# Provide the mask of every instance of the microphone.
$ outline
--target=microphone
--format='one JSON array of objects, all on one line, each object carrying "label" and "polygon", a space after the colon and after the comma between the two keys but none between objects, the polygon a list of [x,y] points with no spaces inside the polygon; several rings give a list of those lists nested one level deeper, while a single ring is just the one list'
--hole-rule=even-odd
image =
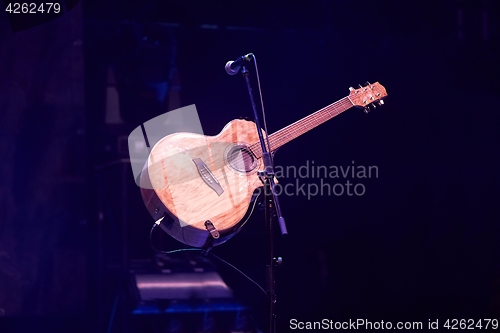
[{"label": "microphone", "polygon": [[245,61],[250,61],[253,57],[253,53],[250,53],[240,57],[233,61],[228,61],[225,66],[225,68],[226,72],[230,75],[234,75],[238,73],[240,69],[243,65]]}]

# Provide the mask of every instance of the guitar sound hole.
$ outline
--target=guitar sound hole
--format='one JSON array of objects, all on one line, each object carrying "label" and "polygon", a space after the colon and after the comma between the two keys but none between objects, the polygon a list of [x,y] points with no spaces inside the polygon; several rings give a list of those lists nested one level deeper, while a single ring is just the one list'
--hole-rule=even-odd
[{"label": "guitar sound hole", "polygon": [[227,161],[230,166],[235,170],[239,172],[243,172],[245,173],[250,172],[254,170],[257,164],[257,162],[253,154],[249,150],[246,146],[239,145],[231,147],[227,154]]}]

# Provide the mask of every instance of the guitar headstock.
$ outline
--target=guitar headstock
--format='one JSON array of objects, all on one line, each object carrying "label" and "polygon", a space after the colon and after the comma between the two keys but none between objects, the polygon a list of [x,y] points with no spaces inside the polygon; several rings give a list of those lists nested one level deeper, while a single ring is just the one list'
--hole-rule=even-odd
[{"label": "guitar headstock", "polygon": [[382,85],[377,82],[372,84],[367,82],[365,86],[361,86],[357,90],[352,87],[349,88],[350,92],[348,99],[352,102],[354,106],[364,108],[365,112],[369,112],[369,105],[376,107],[376,102],[379,106],[384,104],[383,100],[387,95],[386,89]]}]

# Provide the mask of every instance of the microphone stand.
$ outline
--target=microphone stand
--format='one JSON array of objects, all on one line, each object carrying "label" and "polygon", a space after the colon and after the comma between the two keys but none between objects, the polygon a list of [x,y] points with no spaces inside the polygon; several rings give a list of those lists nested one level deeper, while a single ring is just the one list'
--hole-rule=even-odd
[{"label": "microphone stand", "polygon": [[242,74],[245,79],[253,111],[257,131],[262,151],[264,166],[264,170],[260,170],[258,173],[264,184],[264,193],[265,213],[266,227],[268,240],[267,249],[268,261],[266,267],[266,292],[268,299],[268,333],[274,333],[276,330],[276,308],[275,277],[275,269],[282,262],[282,258],[274,258],[274,238],[273,217],[278,215],[278,221],[282,235],[286,235],[287,231],[284,218],[283,218],[277,195],[276,195],[274,178],[275,174],[270,149],[265,143],[262,132],[262,128],[253,96],[249,78],[249,73],[246,66],[242,66]]}]

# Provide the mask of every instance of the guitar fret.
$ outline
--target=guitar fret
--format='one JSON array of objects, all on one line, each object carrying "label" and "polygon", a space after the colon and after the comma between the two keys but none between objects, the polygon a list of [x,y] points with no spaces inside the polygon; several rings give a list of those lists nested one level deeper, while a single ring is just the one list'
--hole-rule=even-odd
[{"label": "guitar fret", "polygon": [[[270,135],[269,136],[269,140],[272,152],[273,151],[301,135],[345,111],[353,106],[353,104],[348,97],[345,97],[340,100],[329,105],[317,111],[310,115],[305,117],[290,125]],[[249,146],[249,148],[258,159],[262,156],[262,150],[259,141]]]}]

